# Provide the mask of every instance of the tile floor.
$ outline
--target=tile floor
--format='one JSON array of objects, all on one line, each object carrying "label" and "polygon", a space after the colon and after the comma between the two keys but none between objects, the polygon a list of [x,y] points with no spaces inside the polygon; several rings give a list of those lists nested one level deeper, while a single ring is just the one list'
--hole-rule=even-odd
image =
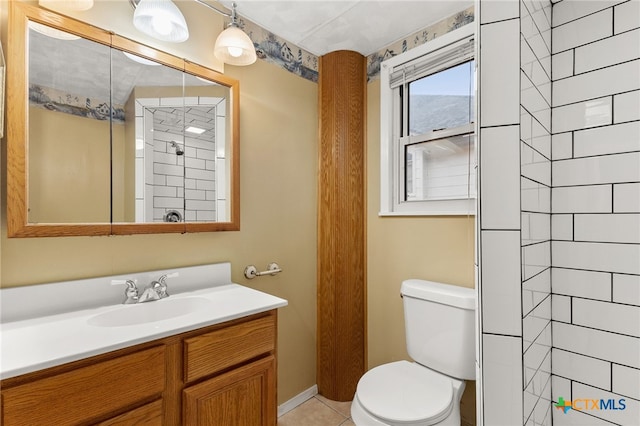
[{"label": "tile floor", "polygon": [[277,426],[355,426],[350,417],[351,402],[338,402],[327,399],[320,395],[316,395],[297,407],[278,418]]}]

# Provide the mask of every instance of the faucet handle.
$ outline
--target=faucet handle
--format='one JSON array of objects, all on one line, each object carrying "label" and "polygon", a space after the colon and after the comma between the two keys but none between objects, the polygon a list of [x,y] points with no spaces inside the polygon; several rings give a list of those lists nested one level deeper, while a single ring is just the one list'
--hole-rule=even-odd
[{"label": "faucet handle", "polygon": [[167,284],[166,280],[169,278],[173,278],[179,276],[179,272],[172,272],[174,273],[165,274],[152,283],[152,287],[161,298],[165,298],[169,296],[167,289]]},{"label": "faucet handle", "polygon": [[136,287],[137,281],[138,280],[125,279],[127,280],[121,279],[113,279],[115,280],[111,280],[111,285],[126,285],[130,288],[132,287]]},{"label": "faucet handle", "polygon": [[124,304],[133,304],[137,303],[139,298],[137,286],[137,280],[126,279],[128,280],[112,280],[110,285],[127,285],[127,289],[125,291],[125,297]]},{"label": "faucet handle", "polygon": [[159,282],[164,283],[166,279],[170,278],[174,278],[179,276],[179,272],[173,272],[171,273],[165,274],[161,276],[158,280]]}]

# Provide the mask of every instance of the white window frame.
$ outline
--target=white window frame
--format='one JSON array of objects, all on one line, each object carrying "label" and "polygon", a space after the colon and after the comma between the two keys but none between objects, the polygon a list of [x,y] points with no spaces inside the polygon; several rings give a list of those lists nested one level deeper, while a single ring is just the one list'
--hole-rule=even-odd
[{"label": "white window frame", "polygon": [[[418,62],[423,57],[428,60],[427,56],[449,51],[464,42],[472,42],[475,34],[475,25],[466,25],[461,28],[443,35],[427,43],[384,61],[381,65],[380,79],[381,85],[380,126],[381,149],[380,172],[380,216],[414,216],[437,215],[476,215],[476,198],[470,198],[446,200],[403,201],[404,187],[404,147],[407,141],[414,138],[411,143],[418,142],[424,139],[424,135],[412,137],[407,135],[401,140],[399,133],[401,123],[394,117],[398,117],[398,88],[391,89],[391,77],[393,72],[414,61]],[[476,140],[478,135],[477,124],[472,124]],[[477,154],[472,160],[471,168],[474,169],[477,162]],[[476,91],[474,95],[477,103],[477,80],[474,86]],[[475,47],[473,58],[477,58],[477,47]]]}]

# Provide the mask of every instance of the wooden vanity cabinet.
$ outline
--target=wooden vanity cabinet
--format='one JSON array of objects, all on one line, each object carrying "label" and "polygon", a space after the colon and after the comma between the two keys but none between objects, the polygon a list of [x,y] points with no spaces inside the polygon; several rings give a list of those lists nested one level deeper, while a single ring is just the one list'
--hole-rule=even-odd
[{"label": "wooden vanity cabinet", "polygon": [[24,425],[90,425],[113,426],[117,425],[260,426],[276,426],[276,342],[277,310],[262,313],[169,337],[63,365],[0,381],[1,409],[0,424],[5,426]]},{"label": "wooden vanity cabinet", "polygon": [[[183,424],[188,425],[217,425],[252,426],[275,425],[276,415],[275,393],[270,391],[275,385],[276,364],[275,359],[275,316],[263,316],[228,327],[221,328],[189,338],[184,340],[185,368],[185,382],[190,385],[183,390]],[[212,377],[203,381],[199,380],[208,377]]]}]

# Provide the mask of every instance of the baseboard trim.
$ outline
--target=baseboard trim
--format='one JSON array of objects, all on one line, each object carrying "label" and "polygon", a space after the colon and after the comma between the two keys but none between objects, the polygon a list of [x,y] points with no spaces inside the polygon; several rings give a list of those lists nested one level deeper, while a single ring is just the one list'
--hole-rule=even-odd
[{"label": "baseboard trim", "polygon": [[308,400],[318,394],[318,389],[317,385],[313,385],[313,386],[304,391],[285,402],[278,407],[277,413],[278,417],[282,416]]}]

